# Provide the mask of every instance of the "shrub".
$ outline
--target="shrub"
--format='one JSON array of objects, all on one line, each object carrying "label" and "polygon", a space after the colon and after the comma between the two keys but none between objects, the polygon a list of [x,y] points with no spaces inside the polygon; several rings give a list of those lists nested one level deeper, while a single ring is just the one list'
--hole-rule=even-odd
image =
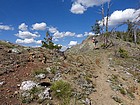
[{"label": "shrub", "polygon": [[127,93],[129,97],[134,99],[135,97],[132,90],[128,89],[130,90],[127,90]]},{"label": "shrub", "polygon": [[117,102],[120,103],[122,103],[122,100],[118,97],[116,96],[112,96],[112,99]]},{"label": "shrub", "polygon": [[121,94],[126,95],[126,90],[124,88],[120,87],[119,90]]},{"label": "shrub", "polygon": [[40,70],[36,70],[32,73],[35,75],[43,74],[47,74],[48,72],[49,71],[42,69],[38,69]]},{"label": "shrub", "polygon": [[57,81],[52,84],[51,89],[53,93],[54,96],[61,100],[64,105],[66,105],[70,102],[70,98],[72,90],[70,84],[61,80],[59,81]]},{"label": "shrub", "polygon": [[104,42],[101,46],[103,48],[107,47],[106,46]]},{"label": "shrub", "polygon": [[128,58],[128,53],[125,49],[119,48],[119,51],[120,57],[124,58]]}]

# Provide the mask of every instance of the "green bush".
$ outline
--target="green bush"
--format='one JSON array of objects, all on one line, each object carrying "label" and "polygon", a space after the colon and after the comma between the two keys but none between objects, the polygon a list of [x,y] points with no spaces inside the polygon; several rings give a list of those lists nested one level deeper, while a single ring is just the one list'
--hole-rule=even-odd
[{"label": "green bush", "polygon": [[120,57],[124,58],[128,58],[128,52],[125,50],[121,48],[119,48],[119,51]]},{"label": "green bush", "polygon": [[51,89],[53,93],[54,96],[61,100],[62,104],[67,105],[68,105],[69,101],[70,103],[70,98],[72,90],[70,84],[61,80],[59,81],[57,81],[52,84]]},{"label": "green bush", "polygon": [[34,70],[33,73],[35,75],[43,74],[47,74],[48,72],[49,71],[42,69],[38,69],[40,70]]},{"label": "green bush", "polygon": [[126,95],[126,90],[124,88],[120,87],[119,90],[121,94]]},{"label": "green bush", "polygon": [[101,44],[102,49],[103,48],[107,47],[106,46],[105,43]]},{"label": "green bush", "polygon": [[122,103],[122,100],[118,97],[116,96],[112,96],[112,99],[117,102],[120,103]]}]

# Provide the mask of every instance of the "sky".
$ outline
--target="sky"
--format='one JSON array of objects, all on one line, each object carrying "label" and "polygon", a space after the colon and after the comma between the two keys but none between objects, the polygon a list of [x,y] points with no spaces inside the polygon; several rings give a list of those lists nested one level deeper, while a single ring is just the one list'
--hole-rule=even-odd
[{"label": "sky", "polygon": [[[41,40],[43,40],[48,30],[53,37],[53,41],[55,44],[59,44],[63,46],[63,50],[67,48],[80,43],[89,35],[94,35],[94,34],[91,30],[91,26],[95,24],[96,20],[99,20],[100,25],[102,25],[102,17],[100,13],[101,8],[101,4],[104,4],[104,7],[106,11],[108,1],[109,2],[111,2],[110,12],[109,19],[109,25],[110,29],[129,19],[131,21],[138,21],[140,18],[136,19],[136,18],[140,12],[140,0],[0,0],[0,40],[4,40],[19,44],[21,45],[35,47],[41,46]],[[125,27],[121,27],[120,30],[125,30]]]}]

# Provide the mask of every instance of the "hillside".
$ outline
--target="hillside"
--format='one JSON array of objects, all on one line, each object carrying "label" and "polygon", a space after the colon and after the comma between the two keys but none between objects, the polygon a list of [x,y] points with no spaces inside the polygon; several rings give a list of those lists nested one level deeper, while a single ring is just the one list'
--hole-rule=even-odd
[{"label": "hillside", "polygon": [[102,49],[101,47],[103,40],[101,36],[98,36],[97,39],[99,42],[97,45],[98,49],[95,50],[92,41],[91,43],[92,36],[90,36],[85,40],[81,44],[74,46],[63,53],[58,51],[45,49],[46,48],[34,48],[24,47],[16,45],[2,41],[0,43],[0,56],[1,60],[0,67],[0,102],[4,105],[20,105],[24,104],[35,105],[89,105],[139,105],[140,101],[140,45],[135,46],[133,43],[123,41],[119,39],[110,39],[115,43],[107,49]]}]

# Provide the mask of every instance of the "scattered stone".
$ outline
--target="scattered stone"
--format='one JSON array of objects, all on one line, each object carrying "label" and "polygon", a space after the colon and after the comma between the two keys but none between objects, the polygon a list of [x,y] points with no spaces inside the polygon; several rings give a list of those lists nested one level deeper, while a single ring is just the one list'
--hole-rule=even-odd
[{"label": "scattered stone", "polygon": [[11,50],[12,52],[13,53],[21,54],[21,51],[19,49],[15,48],[14,48]]},{"label": "scattered stone", "polygon": [[61,74],[62,73],[58,73],[54,76],[53,81],[57,81],[60,80]]},{"label": "scattered stone", "polygon": [[46,75],[41,73],[41,74],[35,76],[36,78],[41,79],[45,79],[46,77]]},{"label": "scattered stone", "polygon": [[48,67],[45,69],[49,72],[47,73],[51,73],[51,69],[52,68]]},{"label": "scattered stone", "polygon": [[3,82],[0,82],[0,86],[4,85],[5,83],[5,81],[1,81]]},{"label": "scattered stone", "polygon": [[14,95],[18,95],[18,93],[20,92],[16,91],[15,90]]},{"label": "scattered stone", "polygon": [[43,91],[45,92],[43,92],[38,95],[39,98],[43,100],[46,99],[52,99],[52,97],[50,95],[50,88],[47,88]]},{"label": "scattered stone", "polygon": [[83,104],[87,105],[91,105],[91,100],[88,98],[84,99],[86,100],[82,100]]},{"label": "scattered stone", "polygon": [[35,82],[31,81],[23,81],[20,87],[20,90],[24,91],[28,91],[32,89],[32,88],[37,86],[37,84]]},{"label": "scattered stone", "polygon": [[20,95],[23,97],[29,97],[30,95],[30,93],[25,91],[26,92],[24,92]]},{"label": "scattered stone", "polygon": [[56,90],[58,93],[62,91],[60,90]]},{"label": "scattered stone", "polygon": [[18,84],[17,83],[17,87],[20,87],[22,85]]}]

